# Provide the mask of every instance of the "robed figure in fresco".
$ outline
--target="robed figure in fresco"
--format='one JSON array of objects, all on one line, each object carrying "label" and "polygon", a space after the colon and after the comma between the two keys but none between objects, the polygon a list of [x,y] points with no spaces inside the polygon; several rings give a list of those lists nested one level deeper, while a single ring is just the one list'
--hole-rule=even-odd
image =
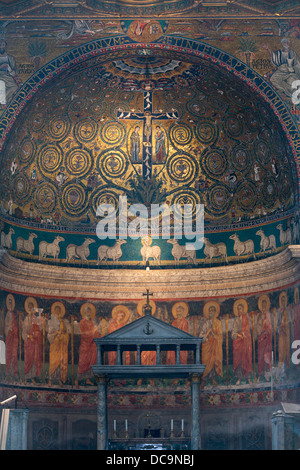
[{"label": "robed figure in fresco", "polygon": [[161,127],[160,126],[156,126],[155,141],[155,149],[156,163],[160,163],[164,162],[166,155],[165,135]]},{"label": "robed figure in fresco", "polygon": [[139,134],[140,128],[139,126],[135,126],[135,128],[130,137],[130,147],[131,159],[133,163],[138,163],[139,159],[140,150],[141,146],[140,141],[141,139]]},{"label": "robed figure in fresco", "polygon": [[238,379],[236,384],[239,385],[242,379],[248,379],[248,382],[251,383],[249,376],[252,371],[252,345],[250,328],[249,319],[247,315],[248,309],[248,302],[244,299],[239,299],[234,302],[233,308],[233,312],[236,317],[233,324],[232,334],[233,346],[233,369],[235,374]]},{"label": "robed figure in fresco", "polygon": [[[188,313],[189,309],[188,305],[184,302],[178,302],[172,306],[172,314],[175,319],[172,323],[173,326],[186,332],[189,332],[189,324],[187,318]],[[176,360],[175,351],[168,351],[167,353],[166,364],[175,364]],[[186,351],[180,351],[180,364],[187,364],[187,360],[188,352]]]},{"label": "robed figure in fresco", "polygon": [[257,350],[258,354],[257,363],[257,367],[258,377],[257,382],[259,382],[261,376],[264,375],[267,381],[269,378],[269,374],[271,370],[272,366],[272,325],[270,313],[269,311],[270,307],[270,298],[266,295],[261,295],[258,300],[258,305],[260,313],[257,318]]},{"label": "robed figure in fresco", "polygon": [[270,56],[272,62],[277,68],[275,72],[271,75],[270,80],[275,89],[279,90],[280,92],[284,92],[287,97],[291,97],[294,90],[292,86],[293,82],[300,79],[300,64],[299,59],[296,52],[290,49],[289,39],[284,37],[281,41],[282,47],[278,50],[273,52],[266,45],[265,47],[269,50]]},{"label": "robed figure in fresco", "polygon": [[217,318],[220,312],[220,306],[218,302],[214,301],[209,301],[204,305],[203,312],[205,319],[205,321],[201,329],[199,336],[203,338],[202,343],[202,363],[206,365],[202,378],[202,383],[204,386],[204,381],[211,379],[214,385],[218,385],[215,379],[216,376],[223,377],[223,370],[222,366],[223,362],[223,349],[222,351],[223,335],[221,321]]},{"label": "robed figure in fresco", "polygon": [[300,313],[299,294],[299,289],[297,286],[294,291],[294,340],[300,340]]},{"label": "robed figure in fresco", "polygon": [[281,371],[281,374],[284,374],[285,370],[285,366],[290,367],[290,335],[289,318],[287,306],[288,301],[286,292],[282,291],[279,297],[279,308],[277,312],[277,322],[278,344],[278,366]]},{"label": "robed figure in fresco", "polygon": [[48,339],[50,344],[49,361],[49,385],[51,386],[53,380],[57,380],[61,386],[66,382],[68,371],[68,355],[69,333],[70,328],[68,322],[64,319],[65,311],[65,306],[60,302],[55,302],[51,307],[51,318],[48,324]]},{"label": "robed figure in fresco", "polygon": [[14,57],[10,55],[6,52],[7,43],[4,39],[0,39],[0,81],[5,82],[5,91],[6,105],[9,102],[18,89],[21,84],[19,78],[18,80],[16,63]]},{"label": "robed figure in fresco", "polygon": [[18,336],[18,326],[17,317],[15,311],[15,300],[13,294],[8,294],[6,300],[7,311],[5,319],[5,334],[6,356],[6,378],[10,377],[11,382],[13,382],[13,378],[17,379],[18,371],[18,343],[19,345]]},{"label": "robed figure in fresco", "polygon": [[96,314],[96,306],[89,302],[82,305],[80,311],[82,318],[79,324],[79,328],[81,336],[79,351],[79,358],[77,372],[77,379],[75,383],[77,387],[80,380],[86,380],[86,384],[93,385],[91,379],[94,375],[90,366],[96,364],[97,360],[97,348],[94,339],[101,337],[98,327],[95,323],[94,319]]},{"label": "robed figure in fresco", "polygon": [[[108,325],[108,334],[113,332],[126,325],[128,321],[130,316],[130,312],[127,307],[122,305],[117,305],[119,306],[114,307],[111,314],[112,318]],[[116,365],[117,353],[113,351],[108,352],[108,361],[110,365]],[[130,352],[125,352],[125,363],[128,364],[130,363]]]},{"label": "robed figure in fresco", "polygon": [[42,365],[42,334],[40,326],[35,315],[35,310],[38,306],[35,298],[29,297],[25,300],[25,310],[27,314],[23,322],[22,329],[22,338],[24,342],[24,365],[25,385],[29,379],[34,384],[36,384],[35,379],[40,377]]}]

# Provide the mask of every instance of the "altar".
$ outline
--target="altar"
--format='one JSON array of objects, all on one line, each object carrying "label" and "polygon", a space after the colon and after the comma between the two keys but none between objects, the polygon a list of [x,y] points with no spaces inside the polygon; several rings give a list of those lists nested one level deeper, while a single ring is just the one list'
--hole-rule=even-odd
[{"label": "altar", "polygon": [[[139,378],[186,378],[190,379],[191,395],[191,432],[190,439],[170,436],[167,440],[159,438],[154,440],[150,433],[146,441],[140,439],[135,443],[131,441],[130,446],[159,444],[173,448],[176,444],[194,450],[201,449],[201,436],[200,387],[201,377],[206,366],[201,363],[201,348],[202,338],[196,337],[169,324],[151,315],[151,306],[149,302],[149,291],[147,291],[147,302],[144,308],[144,316],[121,328],[101,338],[95,338],[97,349],[97,362],[92,368],[97,380],[97,448],[102,451],[118,445],[124,448],[130,447],[125,439],[121,440],[113,439],[108,442],[107,415],[107,384],[110,379]],[[168,365],[161,363],[161,355],[164,351],[172,355],[173,359]],[[182,363],[182,353],[187,351],[191,354],[192,363]],[[129,363],[126,358],[129,352],[134,353],[135,363]],[[110,354],[111,359],[108,363],[104,359],[106,353]]]},{"label": "altar", "polygon": [[185,438],[163,438],[158,440],[154,438],[147,438],[142,439],[138,438],[132,438],[127,441],[123,439],[110,439],[108,448],[111,450],[166,450],[171,451],[176,450],[186,450],[190,449],[190,441],[187,437]]}]

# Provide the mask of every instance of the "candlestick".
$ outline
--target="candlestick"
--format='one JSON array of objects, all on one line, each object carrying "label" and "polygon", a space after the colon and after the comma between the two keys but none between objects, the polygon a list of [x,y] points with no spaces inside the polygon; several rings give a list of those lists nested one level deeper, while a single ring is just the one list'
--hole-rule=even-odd
[{"label": "candlestick", "polygon": [[171,419],[171,437],[174,437],[173,426],[173,419]]},{"label": "candlestick", "polygon": [[184,419],[182,419],[181,422],[181,437],[184,437]]},{"label": "candlestick", "polygon": [[116,438],[117,437],[116,430],[116,420],[114,420],[113,425],[113,437]]}]

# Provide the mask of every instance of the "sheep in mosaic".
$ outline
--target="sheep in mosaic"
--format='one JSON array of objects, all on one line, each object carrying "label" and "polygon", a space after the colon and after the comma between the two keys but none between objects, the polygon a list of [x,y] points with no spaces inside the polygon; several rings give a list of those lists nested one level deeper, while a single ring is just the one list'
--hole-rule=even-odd
[{"label": "sheep in mosaic", "polygon": [[226,262],[228,262],[227,253],[227,248],[225,244],[221,242],[220,243],[212,244],[209,240],[208,238],[204,237],[204,252],[205,256],[211,260],[211,259],[215,257],[219,257],[223,258]]},{"label": "sheep in mosaic", "polygon": [[260,246],[261,247],[260,252],[264,252],[269,249],[271,249],[272,253],[274,251],[276,251],[276,240],[274,235],[272,233],[270,236],[266,236],[263,231],[261,229],[257,231],[256,234],[257,235],[261,237]]},{"label": "sheep in mosaic", "polygon": [[8,233],[6,235],[5,232],[1,232],[1,246],[2,248],[6,248],[11,249],[12,247],[12,236],[15,232],[14,229],[10,228]]},{"label": "sheep in mosaic", "polygon": [[281,223],[276,227],[280,232],[280,241],[281,245],[287,244],[291,244],[292,242],[292,235],[291,230],[289,227],[285,230],[283,230],[283,226]]},{"label": "sheep in mosaic", "polygon": [[250,239],[244,242],[243,242],[239,240],[239,236],[236,234],[232,234],[229,238],[233,240],[234,240],[234,245],[233,249],[234,251],[236,256],[247,255],[253,255],[254,259],[256,259],[255,251],[254,248],[254,244],[253,240]]},{"label": "sheep in mosaic", "polygon": [[66,261],[69,262],[76,259],[76,258],[80,259],[82,263],[84,262],[88,263],[87,257],[88,258],[90,254],[90,252],[89,245],[96,242],[94,240],[90,238],[85,238],[84,242],[79,246],[72,244],[68,245],[67,248],[66,253],[67,251],[67,257]]},{"label": "sheep in mosaic", "polygon": [[16,245],[16,252],[28,252],[31,256],[33,253],[35,248],[34,245],[33,239],[38,237],[37,236],[35,233],[30,233],[28,238],[26,241],[24,238],[20,237],[17,238]]},{"label": "sheep in mosaic", "polygon": [[106,264],[108,259],[112,259],[114,263],[118,263],[118,262],[122,255],[121,245],[128,242],[122,239],[118,239],[112,247],[106,246],[108,245],[103,245],[99,246],[98,250],[97,263],[98,266],[101,261],[105,261]]},{"label": "sheep in mosaic", "polygon": [[60,252],[59,242],[66,240],[64,238],[60,236],[56,236],[53,242],[49,243],[45,241],[40,242],[39,247],[39,262],[48,256],[49,256],[53,257],[55,261],[58,257]]},{"label": "sheep in mosaic", "polygon": [[187,258],[187,262],[189,261],[195,264],[197,263],[196,260],[196,253],[195,249],[187,249],[185,245],[180,245],[176,239],[170,239],[166,241],[173,245],[172,252],[172,257],[173,255],[175,261],[175,265],[178,265],[181,258]]},{"label": "sheep in mosaic", "polygon": [[150,237],[146,236],[142,239],[143,246],[141,249],[141,254],[143,258],[143,262],[146,264],[150,257],[160,265],[161,249],[158,245],[151,246],[152,241]]}]

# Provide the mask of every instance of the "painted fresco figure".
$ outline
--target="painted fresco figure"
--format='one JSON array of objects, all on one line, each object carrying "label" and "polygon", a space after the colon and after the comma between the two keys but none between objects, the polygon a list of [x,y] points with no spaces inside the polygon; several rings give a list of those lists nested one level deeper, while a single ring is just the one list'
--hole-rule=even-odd
[{"label": "painted fresco figure", "polygon": [[138,126],[136,126],[130,137],[131,148],[130,149],[132,162],[134,163],[138,163],[139,159],[140,147],[140,134],[139,136],[140,127]]},{"label": "painted fresco figure", "polygon": [[55,302],[51,307],[51,318],[48,323],[48,339],[50,344],[49,361],[49,385],[51,386],[53,380],[57,381],[61,387],[67,380],[68,366],[68,350],[70,326],[67,321],[63,318],[65,314],[65,308],[62,302]]},{"label": "painted fresco figure", "polygon": [[289,318],[287,305],[287,301],[288,301],[286,292],[282,291],[279,297],[279,308],[277,314],[277,321],[278,343],[278,365],[281,376],[285,375],[285,367],[290,367],[290,335]]},{"label": "painted fresco figure", "polygon": [[202,348],[202,361],[206,366],[203,376],[203,381],[211,379],[214,385],[217,385],[215,378],[217,376],[223,377],[223,371],[222,367],[223,359],[223,353],[222,349],[223,337],[221,321],[217,318],[220,312],[220,305],[215,301],[209,301],[204,305],[203,314],[206,320],[202,326],[199,336],[203,337]]},{"label": "painted fresco figure", "polygon": [[223,377],[223,349],[222,351],[223,335],[221,322],[218,318],[220,311],[220,306],[218,302],[214,301],[208,301],[203,308],[203,315],[206,319],[200,331],[199,337],[203,337],[202,346],[202,361],[206,366],[202,378],[202,387],[206,380],[212,379],[213,385],[217,385],[215,378],[216,376]]},{"label": "painted fresco figure", "polygon": [[298,286],[297,286],[294,291],[294,304],[293,308],[294,318],[294,340],[300,340],[300,313],[299,294],[299,290]]},{"label": "painted fresco figure", "polygon": [[5,375],[6,353],[6,351],[4,339],[2,335],[0,333],[0,378]]},{"label": "painted fresco figure", "polygon": [[252,371],[252,344],[249,320],[247,315],[248,307],[248,302],[244,299],[239,299],[234,302],[233,308],[233,312],[236,318],[235,318],[232,331],[233,349],[233,369],[235,374],[238,379],[236,385],[239,385],[242,379],[248,379],[248,383],[252,383],[249,376]]},{"label": "painted fresco figure", "polygon": [[155,148],[156,162],[161,164],[164,160],[166,156],[165,136],[163,131],[160,126],[156,126],[155,141]]},{"label": "painted fresco figure", "polygon": [[7,44],[5,40],[1,38],[0,43],[0,81],[5,82],[5,94],[6,104],[11,100],[13,96],[19,88],[20,84],[17,77],[17,69],[15,60],[13,56],[7,54],[6,50]]},{"label": "painted fresco figure", "polygon": [[264,375],[267,381],[270,379],[269,374],[271,370],[272,366],[272,326],[270,312],[269,313],[270,305],[270,298],[266,295],[261,295],[258,300],[258,305],[260,312],[257,318],[257,336],[258,364],[257,368],[258,376],[257,382],[259,382],[261,376]]},{"label": "painted fresco figure", "polygon": [[29,379],[34,384],[36,384],[35,379],[40,377],[42,365],[42,334],[40,325],[39,325],[35,315],[35,309],[38,309],[36,298],[28,297],[25,302],[25,310],[27,314],[23,322],[22,329],[22,338],[24,342],[24,365],[25,385]]},{"label": "painted fresco figure", "polygon": [[[187,318],[188,313],[189,309],[188,305],[184,302],[178,302],[172,306],[172,314],[175,319],[172,323],[173,326],[186,332],[189,332],[189,324]],[[166,361],[167,365],[175,364],[176,360],[175,351],[168,351]],[[180,364],[187,364],[187,360],[188,352],[186,351],[180,351]]]},{"label": "painted fresco figure", "polygon": [[99,338],[101,335],[98,328],[99,328],[100,324],[97,326],[94,320],[96,313],[96,307],[90,303],[86,303],[81,306],[80,311],[82,318],[79,324],[79,328],[81,336],[79,351],[79,358],[77,372],[77,379],[75,384],[78,388],[79,380],[86,380],[86,385],[93,385],[91,378],[94,376],[90,365],[96,364],[97,360],[97,349],[95,341],[94,343],[94,338]]},{"label": "painted fresco figure", "polygon": [[[108,325],[108,334],[113,332],[126,325],[128,321],[130,316],[130,312],[127,307],[122,305],[117,305],[119,306],[114,307],[111,314],[112,318]],[[109,365],[116,365],[117,353],[113,351],[108,352],[108,361]],[[126,352],[125,361],[126,365],[130,363],[130,352]]]},{"label": "painted fresco figure", "polygon": [[282,48],[274,52],[272,51],[266,46],[270,54],[271,61],[278,69],[271,75],[270,80],[275,89],[279,91],[284,93],[287,97],[291,97],[294,91],[292,87],[292,83],[296,80],[300,80],[300,63],[297,55],[295,51],[291,50],[290,47],[288,38],[283,38],[281,42]]},{"label": "painted fresco figure", "polygon": [[15,300],[13,294],[8,294],[6,300],[7,311],[5,319],[5,335],[6,357],[6,379],[10,378],[11,382],[15,379],[17,379],[18,371],[18,346],[19,342],[18,335],[18,323],[16,314],[14,310],[15,308]]},{"label": "painted fresco figure", "polygon": [[161,306],[159,305],[158,304],[156,315],[155,313],[155,317],[156,317],[163,321],[167,323],[169,323],[169,314],[166,305]]}]

